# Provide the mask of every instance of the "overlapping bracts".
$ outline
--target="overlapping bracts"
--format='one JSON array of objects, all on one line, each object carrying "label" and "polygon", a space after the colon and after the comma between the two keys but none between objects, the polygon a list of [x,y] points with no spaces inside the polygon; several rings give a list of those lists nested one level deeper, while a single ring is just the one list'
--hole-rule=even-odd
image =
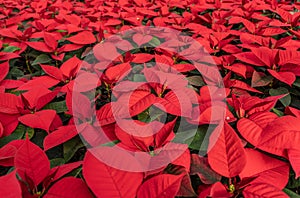
[{"label": "overlapping bracts", "polygon": [[[101,1],[96,0],[76,1],[71,0],[19,1],[0,0],[0,196],[7,197],[142,197],[279,197],[298,196],[300,168],[300,100],[300,41],[300,3],[296,1],[258,0],[168,0],[135,0]],[[154,170],[145,170],[135,153],[140,151],[144,161],[151,163],[160,156],[171,161]],[[112,161],[122,161],[124,169],[113,167],[96,157],[97,152],[111,157]],[[145,28],[138,29],[128,36],[120,34],[136,27],[157,27],[166,28],[161,32],[144,32]],[[165,150],[168,146],[182,152],[173,159]],[[183,33],[170,38],[167,28]],[[137,171],[125,167],[127,163],[135,163]],[[123,35],[118,40],[108,42],[112,35]],[[211,67],[217,68],[219,75],[213,75]],[[120,155],[110,155],[119,147]],[[178,93],[185,96],[184,102],[178,97]],[[196,40],[202,47],[190,44]],[[120,101],[129,101],[124,105],[118,105]],[[185,126],[180,132],[179,123]],[[173,53],[175,47],[181,53]]]}]

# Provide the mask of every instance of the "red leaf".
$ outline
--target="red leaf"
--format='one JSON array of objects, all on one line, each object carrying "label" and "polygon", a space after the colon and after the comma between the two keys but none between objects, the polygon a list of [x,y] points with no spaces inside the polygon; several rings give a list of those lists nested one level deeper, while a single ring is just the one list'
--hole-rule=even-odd
[{"label": "red leaf", "polygon": [[257,147],[259,146],[259,148],[265,151],[281,156],[285,157],[287,155],[285,154],[284,154],[283,150],[275,147],[273,146],[275,145],[271,146],[260,145],[261,139],[261,135],[265,127],[270,123],[271,123],[279,117],[275,114],[270,112],[266,112],[262,113],[258,113],[254,114],[247,118],[243,118],[238,121],[237,126],[238,129],[240,133],[248,142]]},{"label": "red leaf", "polygon": [[125,197],[132,198],[136,197],[137,190],[141,183],[143,179],[143,173],[128,172],[110,167],[97,159],[91,152],[87,152],[84,159],[83,170],[83,174],[86,181],[88,185],[97,197]]},{"label": "red leaf", "polygon": [[[192,104],[190,100],[187,97],[185,101],[184,99],[186,98],[180,97],[186,95],[186,92],[182,89],[180,90],[176,90],[176,92],[170,91],[162,98],[157,98],[155,104],[158,108],[160,108],[168,113],[179,116],[187,117],[191,117],[192,108]],[[161,104],[162,105],[157,105],[157,104]]]},{"label": "red leaf", "polygon": [[259,112],[267,112],[271,110],[275,105],[279,99],[285,96],[286,95],[281,95],[268,97],[263,99],[256,97],[243,95],[238,98],[236,98],[234,94],[232,100],[228,100],[229,104],[235,108],[235,110],[240,117],[248,116]]},{"label": "red leaf", "polygon": [[61,165],[57,167],[52,168],[49,175],[53,175],[51,174],[55,173],[53,178],[51,178],[51,180],[52,182],[57,180],[59,179],[68,173],[77,168],[81,165],[82,165],[82,161],[79,161],[71,163]]},{"label": "red leaf", "polygon": [[40,110],[42,108],[50,102],[56,97],[59,92],[60,87],[59,89],[58,87],[58,89],[56,89],[53,91],[39,97],[37,99],[35,108],[37,109],[35,110]]},{"label": "red leaf", "polygon": [[[124,105],[129,105],[130,111],[130,115],[133,116],[134,116],[140,113],[145,110],[149,107],[155,102],[156,98],[157,97],[153,94],[147,91],[140,90],[136,90],[130,95],[129,104],[126,104],[125,101],[120,102]],[[123,101],[123,99],[121,96],[120,99],[122,98]]]},{"label": "red leaf", "polygon": [[210,139],[210,146],[211,150],[209,150],[208,155],[208,161],[213,170],[225,177],[234,177],[238,175],[242,171],[246,164],[246,157],[242,142],[234,130],[230,126],[230,125],[225,122],[223,128],[220,124],[211,136]]},{"label": "red leaf", "polygon": [[73,56],[73,57],[64,62],[60,68],[61,71],[63,75],[67,78],[75,77],[76,74],[80,66],[81,62],[82,61],[75,56]]},{"label": "red leaf", "polygon": [[263,131],[260,136],[260,141],[258,147],[261,146],[273,147],[283,149],[298,149],[300,144],[300,118],[298,118],[291,116],[284,116],[276,119],[267,126]]},{"label": "red leaf", "polygon": [[192,186],[191,180],[189,174],[185,174],[181,182],[180,188],[176,196],[183,197],[195,197],[197,196]]},{"label": "red leaf", "polygon": [[24,181],[25,181],[28,176],[33,182],[35,186],[39,185],[46,177],[49,173],[50,169],[50,163],[46,154],[36,145],[30,142],[27,138],[24,143],[19,149],[16,154],[15,159],[15,166],[19,175],[21,176]]},{"label": "red leaf", "polygon": [[[131,122],[124,119],[125,120],[118,120],[118,121],[115,127],[115,132],[117,137],[121,142],[123,144],[133,150],[139,150],[147,152],[149,151],[149,147],[153,145],[154,137],[153,137],[155,132],[152,129],[151,125],[145,125],[147,124],[139,121],[135,121],[131,125]],[[139,128],[139,127],[143,127],[144,128]]]},{"label": "red leaf", "polygon": [[110,20],[109,18],[107,22],[105,22],[105,26],[116,26],[122,24],[122,20],[121,22],[120,20],[111,18]]},{"label": "red leaf", "polygon": [[225,81],[225,86],[228,87],[232,88],[233,87],[240,89],[242,89],[248,91],[259,93],[263,93],[262,92],[255,89],[251,87],[251,86],[244,82],[239,80],[231,80],[226,82]]},{"label": "red leaf", "polygon": [[278,52],[278,50],[276,49],[272,49],[265,47],[261,47],[257,48],[251,48],[252,53],[260,60],[266,65],[264,66],[272,67],[275,62],[275,58]]},{"label": "red leaf", "polygon": [[293,149],[289,149],[288,152],[288,157],[291,165],[296,175],[295,176],[296,180],[300,175],[300,151],[298,150]]},{"label": "red leaf", "polygon": [[74,118],[82,120],[90,119],[93,115],[94,111],[92,108],[80,108],[84,106],[86,107],[90,107],[91,106],[91,102],[89,98],[86,96],[80,93],[76,92],[73,91],[72,95],[72,99],[71,103],[73,104],[68,104],[69,111],[74,112],[72,113],[74,117]]},{"label": "red leaf", "polygon": [[197,174],[202,182],[205,184],[212,184],[217,182],[220,181],[222,176],[213,171],[209,165],[208,162],[207,158],[201,157],[200,156],[196,154],[192,154],[191,169],[191,173],[192,175]]},{"label": "red leaf", "polygon": [[[148,124],[139,121],[135,121],[132,125],[130,121],[123,119],[122,120],[118,120],[117,124],[115,128],[116,135],[121,142],[127,146],[137,150],[149,151],[150,146],[157,148],[161,147],[172,140],[174,137],[173,129],[176,119],[166,124],[161,123],[157,121],[154,121]],[[190,165],[179,164],[186,167]],[[179,163],[179,159],[177,159],[177,163]],[[185,159],[184,159],[184,161],[190,161]],[[189,156],[185,158],[189,158]]]},{"label": "red leaf", "polygon": [[91,198],[93,197],[84,181],[80,180],[82,179],[71,177],[67,177],[62,179],[57,182],[49,189],[47,193],[44,197],[47,198],[63,198],[61,197],[68,198],[83,198],[81,197],[87,198]]},{"label": "red leaf", "polygon": [[6,89],[14,89],[19,87],[24,84],[24,82],[19,80],[6,79],[4,80],[1,82],[0,81],[0,86],[6,87],[4,88]]},{"label": "red leaf", "polygon": [[44,138],[44,150],[48,150],[69,140],[74,137],[78,134],[76,127],[73,125],[66,125],[68,126],[63,126],[52,132]]},{"label": "red leaf", "polygon": [[[45,96],[46,98],[48,94],[52,95],[52,92],[47,88],[41,85],[37,84],[38,85],[34,85],[26,92],[21,94],[21,96],[22,100],[26,107],[32,110],[34,110],[38,105],[38,101],[41,97]],[[53,99],[52,97],[51,101]]]},{"label": "red leaf", "polygon": [[105,60],[112,61],[116,59],[116,58],[120,56],[120,53],[117,52],[117,49],[114,43],[109,42],[105,42],[103,43],[97,44],[93,49],[94,54],[97,59],[101,61],[101,60]]},{"label": "red leaf", "polygon": [[265,63],[263,62],[256,56],[251,52],[244,52],[237,54],[233,54],[236,58],[243,62],[251,64],[257,66],[265,66]]},{"label": "red leaf", "polygon": [[[201,190],[199,198],[205,198],[209,197],[218,198],[228,198],[233,196],[227,191],[227,190],[225,186],[220,182],[216,182],[208,188],[204,190]],[[201,189],[201,187],[199,188]]]},{"label": "red leaf", "polygon": [[9,71],[9,64],[7,61],[0,64],[0,81],[1,81],[5,78]]},{"label": "red leaf", "polygon": [[263,30],[259,33],[259,34],[263,36],[267,36],[269,37],[280,34],[285,33],[286,33],[286,30],[284,30],[280,28],[267,28]]},{"label": "red leaf", "polygon": [[0,93],[0,111],[1,113],[12,114],[18,114],[19,112],[18,107],[21,107],[21,103],[20,98],[13,94],[5,93]]},{"label": "red leaf", "polygon": [[[191,160],[191,155],[189,149],[186,149],[186,151],[176,159],[172,161],[172,164],[179,166],[180,166],[184,167],[187,172],[190,172]],[[172,138],[174,136],[173,134]]]},{"label": "red leaf", "polygon": [[[133,91],[133,93],[125,93],[120,96],[115,106],[114,107],[114,114],[121,117],[126,116],[134,116],[142,112],[152,105],[155,101],[157,98],[156,96],[147,90],[140,90],[136,89],[138,90]],[[120,106],[120,110],[118,112],[116,106],[118,105]],[[129,111],[130,115],[126,114],[126,110],[127,112],[129,107]]]},{"label": "red leaf", "polygon": [[50,127],[56,116],[56,111],[54,110],[43,110],[32,114],[27,114],[20,117],[19,116],[19,121],[25,125],[26,125],[32,128],[37,128],[42,129],[48,132],[49,132],[50,128]]},{"label": "red leaf", "polygon": [[8,61],[8,60],[20,57],[18,54],[9,52],[0,52],[0,60],[4,61]]},{"label": "red leaf", "polygon": [[153,177],[144,182],[140,187],[137,194],[137,198],[150,198],[155,197],[159,198],[166,197],[175,197],[178,192],[179,191],[181,182],[184,175],[161,174]]},{"label": "red leaf", "polygon": [[56,114],[54,119],[50,126],[49,130],[50,132],[54,130],[63,125],[62,121],[59,115]]},{"label": "red leaf", "polygon": [[231,18],[230,18],[229,22],[228,20],[229,24],[234,24],[243,23],[244,27],[251,33],[255,33],[255,31],[256,29],[254,24],[248,20],[244,18],[236,16]]},{"label": "red leaf", "polygon": [[18,180],[17,181],[16,175],[16,171],[13,171],[8,174],[4,176],[0,177],[0,188],[1,196],[7,198],[15,198],[22,197],[22,192],[21,187]]},{"label": "red leaf", "polygon": [[241,179],[257,176],[259,176],[250,183],[264,183],[272,185],[280,189],[283,189],[286,185],[288,181],[289,177],[289,164],[287,163],[266,155],[256,150],[252,149],[245,149],[247,158],[247,162],[245,167],[241,173],[239,175]]},{"label": "red leaf", "polygon": [[279,62],[278,64],[283,66],[284,65],[288,63],[292,63],[297,64],[299,63],[299,59],[300,53],[298,51],[288,50],[280,50],[279,53]]},{"label": "red leaf", "polygon": [[150,54],[144,53],[140,53],[132,55],[134,56],[134,57],[132,61],[132,62],[137,63],[144,63],[150,61],[154,56]]},{"label": "red leaf", "polygon": [[300,118],[300,110],[297,109],[292,107],[287,107],[285,110],[285,114],[292,115],[298,118]]},{"label": "red leaf", "polygon": [[54,78],[60,81],[63,81],[63,75],[60,69],[56,68],[58,67],[44,65],[40,65],[42,69],[43,69],[45,73]]},{"label": "red leaf", "polygon": [[290,72],[278,72],[270,69],[266,70],[275,78],[282,82],[283,82],[291,86],[292,86],[293,83],[296,79],[296,77],[294,73]]},{"label": "red leaf", "polygon": [[131,67],[129,63],[128,62],[126,63],[118,64],[118,65],[111,67],[110,67],[106,70],[105,74],[109,82],[115,82],[123,78],[131,71]]},{"label": "red leaf", "polygon": [[49,53],[54,51],[43,42],[26,42],[27,45],[36,50]]},{"label": "red leaf", "polygon": [[17,90],[29,90],[33,88],[31,87],[36,87],[38,85],[43,86],[47,88],[53,87],[53,86],[57,85],[60,81],[52,77],[48,76],[38,76],[40,77],[36,77],[31,80],[20,86]]},{"label": "red leaf", "polygon": [[93,147],[95,147],[102,144],[108,143],[117,139],[115,136],[114,128],[114,124],[110,125],[100,126],[102,127],[96,127],[92,125],[87,123],[84,123],[78,126],[79,128],[80,126],[79,132],[81,136],[87,143]]},{"label": "red leaf", "polygon": [[44,40],[47,46],[48,45],[54,52],[56,48],[57,48],[58,44],[57,40],[55,39],[55,35],[52,34],[47,32],[44,32]]},{"label": "red leaf", "polygon": [[68,38],[65,39],[73,43],[78,44],[84,45],[89,44],[95,43],[96,41],[96,39],[94,35],[89,31],[83,31],[78,33],[74,36],[72,36]]},{"label": "red leaf", "polygon": [[[173,129],[175,125],[176,121],[176,119],[173,120],[173,121],[166,123],[160,127],[160,125],[161,123],[156,121],[150,122],[153,123],[154,132],[158,131],[156,132],[154,136],[155,138],[155,145],[156,147],[160,147],[162,146],[173,139],[174,137]],[[189,154],[187,151],[188,156],[186,161],[189,161],[190,159]],[[187,167],[181,164],[179,164],[185,167]],[[190,167],[186,168],[189,169],[189,168]]]},{"label": "red leaf", "polygon": [[12,115],[4,113],[0,113],[0,117],[1,123],[4,129],[3,132],[3,136],[7,136],[11,134],[16,128],[19,122],[18,119],[18,117],[21,115],[17,114],[12,114]]},{"label": "red leaf", "polygon": [[139,33],[137,33],[133,35],[133,41],[140,46],[146,43],[147,43],[152,40],[152,36],[148,35],[144,35]]},{"label": "red leaf", "polygon": [[23,144],[23,141],[21,140],[16,140],[14,141],[9,143],[5,145],[1,148],[0,149],[0,165],[3,166],[14,166],[14,157],[16,153],[18,148]]},{"label": "red leaf", "polygon": [[[217,124],[222,120],[226,119],[230,121],[231,120],[233,119],[234,121],[234,117],[231,113],[226,106],[227,105],[223,102],[219,102],[217,101],[212,104],[208,102],[207,103],[203,103],[198,107],[194,107],[192,114],[193,116],[197,116],[192,119],[193,120],[187,120],[190,122],[196,124]],[[198,113],[201,112],[200,114]]]},{"label": "red leaf", "polygon": [[269,184],[265,184],[255,183],[256,184],[252,184],[244,189],[243,192],[244,197],[247,198],[271,198],[269,197],[276,198],[288,198],[289,196],[279,189]]},{"label": "red leaf", "polygon": [[73,89],[77,92],[84,92],[92,90],[101,85],[101,82],[97,74],[88,72],[82,72],[77,76],[75,82],[74,80],[74,85]]},{"label": "red leaf", "polygon": [[170,67],[165,68],[161,71],[157,69],[153,68],[149,68],[145,67],[143,71],[145,77],[148,82],[155,82],[151,84],[150,84],[154,89],[158,95],[161,95],[163,91],[163,86],[167,86],[164,88],[169,89],[167,88],[176,89],[180,89],[180,91],[184,91],[184,87],[188,85],[188,82],[185,76],[175,73],[171,73],[175,70]]},{"label": "red leaf", "polygon": [[172,64],[172,69],[173,67],[176,71],[181,72],[187,72],[195,69],[195,66],[191,64],[174,64],[173,66]]},{"label": "red leaf", "polygon": [[252,76],[251,85],[253,87],[258,87],[265,86],[271,83],[273,79],[273,77],[272,76],[268,76],[266,75],[262,72],[258,72],[254,71]]},{"label": "red leaf", "polygon": [[226,66],[225,64],[224,67],[225,68],[231,71],[232,71],[237,74],[238,74],[243,77],[246,78],[246,75],[247,69],[246,65],[239,63],[234,63],[236,64]]},{"label": "red leaf", "polygon": [[3,146],[0,150],[0,165],[3,166],[13,166],[14,164],[13,165],[13,160],[12,160],[17,150],[14,146],[10,145],[7,145]]},{"label": "red leaf", "polygon": [[[82,45],[76,44],[65,44],[60,48],[57,50],[61,53],[64,52],[68,52],[77,50],[83,47]],[[60,56],[59,54],[59,57],[56,58],[62,60],[64,55],[65,54],[61,54]]]},{"label": "red leaf", "polygon": [[117,115],[115,111],[117,109],[112,109],[112,105],[116,104],[113,102],[109,103],[108,103],[103,106],[98,110],[97,110],[96,114],[97,118],[98,121],[101,126],[107,125],[115,122],[115,115]]},{"label": "red leaf", "polygon": [[5,37],[14,38],[12,39],[17,39],[17,35],[15,34],[18,32],[13,29],[6,28],[2,28],[0,31],[0,35]]},{"label": "red leaf", "polygon": [[259,117],[253,118],[242,118],[238,121],[237,126],[238,129],[242,136],[249,142],[253,145],[257,145],[259,142],[259,136],[261,133],[264,127],[271,121],[271,122],[278,117],[275,114],[271,113],[261,113]]}]

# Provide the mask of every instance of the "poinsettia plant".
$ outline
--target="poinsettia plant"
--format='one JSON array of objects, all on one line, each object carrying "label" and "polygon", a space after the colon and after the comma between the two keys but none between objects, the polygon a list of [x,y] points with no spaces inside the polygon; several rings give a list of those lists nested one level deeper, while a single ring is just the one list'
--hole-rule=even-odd
[{"label": "poinsettia plant", "polygon": [[280,0],[172,0],[168,1],[124,0],[113,1],[93,0],[40,0],[26,1],[1,0],[0,6],[0,196],[13,198],[54,197],[131,197],[135,198],[160,197],[296,197],[300,197],[300,56],[300,2]]}]

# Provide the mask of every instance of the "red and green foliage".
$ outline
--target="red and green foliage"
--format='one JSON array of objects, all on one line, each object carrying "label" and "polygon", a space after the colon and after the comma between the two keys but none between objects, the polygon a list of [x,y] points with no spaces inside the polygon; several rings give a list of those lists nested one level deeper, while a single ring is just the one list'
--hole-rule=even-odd
[{"label": "red and green foliage", "polygon": [[[0,0],[0,196],[13,198],[108,197],[144,198],[161,197],[247,197],[300,197],[300,19],[300,5],[299,1],[271,0],[150,0],[87,0],[83,1],[69,0]],[[161,155],[160,150],[170,144],[183,152],[163,167],[147,171],[137,171],[121,170],[97,159],[87,146],[103,150],[115,160],[121,160],[124,165],[135,159],[128,153],[128,159],[115,159],[111,152],[117,146],[131,152],[141,152],[150,162],[153,157]],[[211,74],[209,68],[199,72],[190,60],[197,55],[197,46],[185,44],[190,41],[179,36],[168,40],[168,32],[148,34],[142,30],[116,43],[104,42],[112,35],[138,26],[156,26],[174,29],[183,32],[200,43],[209,54],[221,75],[221,80]],[[153,48],[164,43],[183,49],[184,57],[168,50]],[[178,133],[178,125],[180,121],[199,130],[193,135],[188,130]],[[128,101],[128,113],[122,106],[116,107],[117,101]],[[202,66],[207,68],[212,63],[204,57]],[[141,128],[132,128],[129,117]],[[212,113],[218,109],[226,115],[216,115]],[[151,127],[140,130],[147,122]],[[212,134],[206,141],[205,137],[208,131]],[[87,62],[92,55],[96,62]],[[107,137],[98,136],[101,130]],[[176,94],[184,96],[184,103]],[[95,104],[95,109],[87,108]],[[112,107],[119,108],[115,113]],[[83,83],[78,85],[76,79]],[[156,134],[154,129],[160,129]]]}]

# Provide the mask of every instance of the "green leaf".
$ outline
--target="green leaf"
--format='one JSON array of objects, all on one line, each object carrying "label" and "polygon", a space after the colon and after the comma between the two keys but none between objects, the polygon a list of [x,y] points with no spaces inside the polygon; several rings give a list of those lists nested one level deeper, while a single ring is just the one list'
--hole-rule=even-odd
[{"label": "green leaf", "polygon": [[205,84],[205,83],[202,78],[201,76],[198,76],[194,75],[196,76],[191,76],[187,77],[187,79],[191,85],[198,86],[204,86]]},{"label": "green leaf", "polygon": [[120,142],[119,140],[115,140],[107,143],[102,144],[101,146],[113,147],[114,146]]},{"label": "green leaf", "polygon": [[297,78],[293,84],[295,86],[300,88],[300,78]]},{"label": "green leaf", "polygon": [[43,109],[50,109],[54,110],[58,113],[62,113],[67,111],[68,109],[66,105],[66,101],[61,101],[57,102],[53,102],[46,105]]},{"label": "green leaf", "polygon": [[192,129],[191,130],[183,131],[185,132],[180,132],[176,133],[176,135],[173,141],[173,142],[180,143],[184,143],[190,145],[192,142],[197,132],[198,131],[196,131]]},{"label": "green leaf", "polygon": [[10,76],[7,78],[16,78],[23,77],[24,76],[24,72],[19,69],[16,67],[12,67],[9,73]]},{"label": "green leaf", "polygon": [[300,195],[299,195],[292,191],[286,188],[284,188],[283,191],[291,198],[300,198]]},{"label": "green leaf", "polygon": [[149,109],[149,114],[150,122],[154,121],[155,120],[165,121],[166,117],[165,118],[166,114],[166,113],[160,109],[154,106],[150,106]]},{"label": "green leaf", "polygon": [[10,93],[18,96],[23,93],[27,91],[24,90],[8,90],[7,93]]},{"label": "green leaf", "polygon": [[30,139],[34,136],[35,132],[33,128],[27,127],[26,131],[28,135],[29,140]]},{"label": "green leaf", "polygon": [[156,47],[160,45],[161,43],[159,39],[155,37],[153,37],[152,40],[149,41],[149,44],[154,47]]},{"label": "green leaf", "polygon": [[300,91],[298,89],[292,88],[290,91],[290,93],[291,95],[300,96]]},{"label": "green leaf", "polygon": [[291,101],[291,97],[289,93],[289,90],[283,87],[280,87],[276,89],[271,89],[270,88],[269,93],[271,96],[275,96],[285,94],[289,94],[284,97],[280,99],[280,101],[285,107],[290,105]]},{"label": "green leaf", "polygon": [[11,135],[1,138],[0,139],[0,147],[4,146],[5,145],[14,140],[22,139],[22,137],[23,137],[26,130],[26,127],[24,125],[20,124],[19,124],[15,130]]},{"label": "green leaf", "polygon": [[300,187],[300,177],[296,179],[295,177],[295,173],[292,169],[290,172],[290,175],[288,183],[286,187],[289,188],[296,188]]},{"label": "green leaf", "polygon": [[145,76],[141,74],[135,74],[133,77],[133,81],[136,82],[145,82],[146,80]]},{"label": "green leaf", "polygon": [[140,121],[148,123],[153,121],[156,120],[165,121],[166,119],[166,113],[160,109],[154,106],[150,106],[148,109],[141,113],[137,116]]},{"label": "green leaf", "polygon": [[4,52],[14,52],[21,49],[21,48],[14,46],[8,46],[4,48],[3,51]]},{"label": "green leaf", "polygon": [[194,137],[192,141],[189,145],[189,149],[190,148],[194,150],[203,150],[202,147],[205,146],[205,149],[208,145],[208,141],[207,140],[207,145],[203,145],[201,144],[205,143],[205,137],[208,129],[207,126],[202,126],[198,128],[197,132]]},{"label": "green leaf", "polygon": [[65,164],[65,160],[62,158],[54,158],[56,159],[52,159],[51,158],[50,163],[51,168],[61,165]]},{"label": "green leaf", "polygon": [[31,141],[40,147],[43,148],[43,142],[44,138],[49,134],[45,131],[40,129],[35,129],[35,131],[33,137],[29,140]]},{"label": "green leaf", "polygon": [[188,144],[190,149],[197,150],[203,150],[203,146],[206,147],[209,145],[202,145],[204,142],[206,134],[207,134],[208,126],[204,125],[199,127],[198,128],[197,130],[193,129],[194,128],[185,131],[177,132],[175,137],[173,141],[175,142]]},{"label": "green leaf", "polygon": [[42,55],[37,56],[35,60],[30,64],[34,65],[43,64],[50,62],[52,60],[49,56],[45,54],[40,54]]},{"label": "green leaf", "polygon": [[3,43],[2,47],[3,46],[4,47],[8,47],[10,45],[7,43]]},{"label": "green leaf", "polygon": [[66,30],[58,29],[60,30],[56,30],[56,32],[67,32],[67,30]]},{"label": "green leaf", "polygon": [[80,168],[75,169],[69,173],[67,174],[66,175],[66,176],[81,177],[82,177],[82,167],[78,167]]},{"label": "green leaf", "polygon": [[145,110],[145,111],[137,115],[138,120],[143,122],[147,122],[146,123],[150,122],[150,118],[148,114],[148,110]]},{"label": "green leaf", "polygon": [[79,148],[85,147],[84,146],[84,145],[79,137],[76,137],[72,139],[63,144],[64,155],[64,159],[66,163],[67,162],[72,158]]},{"label": "green leaf", "polygon": [[279,116],[279,117],[284,116],[284,113],[281,111],[275,108],[272,108],[272,110],[275,114]]}]

